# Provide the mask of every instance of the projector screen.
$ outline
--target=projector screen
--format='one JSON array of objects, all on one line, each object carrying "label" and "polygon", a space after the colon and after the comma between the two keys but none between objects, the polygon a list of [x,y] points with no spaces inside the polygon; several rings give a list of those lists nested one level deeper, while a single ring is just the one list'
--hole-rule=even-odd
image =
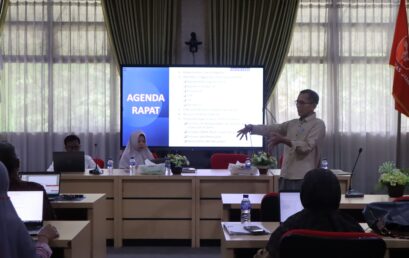
[{"label": "projector screen", "polygon": [[153,147],[232,148],[262,148],[262,136],[252,136],[250,140],[240,140],[236,136],[239,129],[243,128],[245,124],[263,124],[263,67],[184,67],[177,66],[167,67],[162,67],[121,66],[121,146],[125,147],[133,131],[143,131],[146,136],[148,146]]}]

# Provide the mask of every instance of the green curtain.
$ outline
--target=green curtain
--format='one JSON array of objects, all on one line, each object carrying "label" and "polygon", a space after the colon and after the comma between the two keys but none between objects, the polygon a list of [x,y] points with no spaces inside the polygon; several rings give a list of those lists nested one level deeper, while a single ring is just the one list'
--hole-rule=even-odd
[{"label": "green curtain", "polygon": [[0,0],[0,33],[2,32],[3,24],[4,26],[6,16],[9,3],[9,0]]},{"label": "green curtain", "polygon": [[240,65],[244,66],[261,65],[265,67],[265,72],[264,107],[273,91],[282,69],[290,46],[292,31],[294,26],[298,4],[299,0],[210,0],[209,15],[209,63],[217,65]]},{"label": "green curtain", "polygon": [[170,64],[174,63],[175,57],[177,19],[177,15],[179,0],[103,0],[102,3],[106,25],[114,51],[116,59],[119,65],[126,64]]}]

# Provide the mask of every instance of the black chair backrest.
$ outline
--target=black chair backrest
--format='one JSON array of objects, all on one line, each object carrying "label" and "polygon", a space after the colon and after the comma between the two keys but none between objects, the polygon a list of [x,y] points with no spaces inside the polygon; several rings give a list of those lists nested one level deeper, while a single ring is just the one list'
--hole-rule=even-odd
[{"label": "black chair backrest", "polygon": [[280,213],[279,194],[276,192],[271,192],[266,194],[263,198],[261,202],[261,209],[260,220],[266,222],[271,222],[269,221],[275,222],[280,221]]},{"label": "black chair backrest", "polygon": [[297,229],[286,232],[281,239],[279,247],[280,258],[310,257],[319,258],[373,258],[383,258],[386,250],[386,245],[382,238],[377,235],[372,233],[352,232],[332,232]]}]

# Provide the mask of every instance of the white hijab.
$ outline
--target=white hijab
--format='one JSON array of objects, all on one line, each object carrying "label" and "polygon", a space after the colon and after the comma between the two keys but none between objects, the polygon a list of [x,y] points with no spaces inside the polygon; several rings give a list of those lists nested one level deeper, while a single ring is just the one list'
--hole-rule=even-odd
[{"label": "white hijab", "polygon": [[33,240],[29,235],[23,223],[18,216],[7,194],[9,186],[9,178],[7,169],[1,161],[0,164],[0,256],[10,258],[32,258],[36,257],[35,246]]},{"label": "white hijab", "polygon": [[129,158],[134,157],[138,165],[144,164],[145,159],[154,159],[154,158],[148,147],[141,149],[138,148],[138,140],[141,135],[145,136],[145,141],[148,142],[144,133],[140,131],[139,131],[132,133],[125,149],[120,160],[119,164],[119,168],[129,168]]}]

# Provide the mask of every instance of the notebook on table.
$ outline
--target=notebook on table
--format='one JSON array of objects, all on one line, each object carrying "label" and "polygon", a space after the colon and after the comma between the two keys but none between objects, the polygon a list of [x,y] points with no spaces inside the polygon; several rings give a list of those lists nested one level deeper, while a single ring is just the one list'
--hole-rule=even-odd
[{"label": "notebook on table", "polygon": [[25,225],[30,235],[37,235],[43,225],[43,191],[8,191],[8,195],[19,217]]},{"label": "notebook on table", "polygon": [[298,192],[280,192],[279,195],[280,201],[279,199],[280,207],[280,222],[282,223],[289,217],[298,212],[302,210],[303,208],[300,197],[300,193]]},{"label": "notebook on table", "polygon": [[59,196],[60,192],[60,173],[56,172],[22,172],[20,173],[21,177],[21,180],[30,182],[34,182],[42,185],[44,188],[47,194],[48,198],[53,199]]},{"label": "notebook on table", "polygon": [[84,172],[85,170],[84,152],[80,152],[74,151],[76,152],[53,152],[54,171],[61,172]]}]

